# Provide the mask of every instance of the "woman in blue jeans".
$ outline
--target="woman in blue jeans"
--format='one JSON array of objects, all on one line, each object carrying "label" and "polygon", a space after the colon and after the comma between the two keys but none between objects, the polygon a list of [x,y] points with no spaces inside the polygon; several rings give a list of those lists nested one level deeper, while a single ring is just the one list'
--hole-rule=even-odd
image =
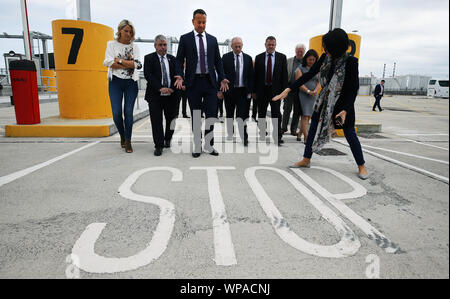
[{"label": "woman in blue jeans", "polygon": [[349,39],[347,34],[344,30],[337,28],[323,36],[323,46],[326,52],[321,57],[311,68],[309,72],[305,74],[279,95],[273,98],[274,101],[286,98],[288,94],[291,90],[296,90],[310,80],[319,73],[322,90],[314,106],[314,110],[306,144],[303,160],[295,164],[292,168],[310,167],[310,163],[313,153],[319,152],[326,143],[330,141],[332,132],[334,128],[342,128],[359,169],[359,177],[364,180],[368,179],[369,175],[366,168],[361,145],[355,131],[355,112],[354,105],[359,87],[359,81],[358,60],[347,53],[349,46]]},{"label": "woman in blue jeans", "polygon": [[[135,32],[133,24],[127,20],[123,20],[119,25],[116,39],[108,42],[105,57],[104,65],[108,67],[109,90],[113,119],[121,138],[121,146],[128,153],[132,153],[133,149],[131,143],[133,124],[133,114],[135,102],[138,94],[138,85],[139,75],[137,71],[143,67],[140,61],[140,54],[138,46],[134,43],[135,37]],[[123,99],[125,99],[124,107],[124,111],[122,111]]]}]

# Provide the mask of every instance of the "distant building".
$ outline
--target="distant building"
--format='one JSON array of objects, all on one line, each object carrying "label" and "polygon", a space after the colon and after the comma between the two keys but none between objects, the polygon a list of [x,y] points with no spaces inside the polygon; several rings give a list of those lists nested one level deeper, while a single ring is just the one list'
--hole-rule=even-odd
[{"label": "distant building", "polygon": [[[385,78],[385,94],[406,95],[426,95],[427,93],[428,84],[431,78],[430,76],[418,75],[404,75],[400,76]],[[374,77],[360,77],[360,86],[359,95],[372,95],[375,88],[378,83],[383,79]]]}]

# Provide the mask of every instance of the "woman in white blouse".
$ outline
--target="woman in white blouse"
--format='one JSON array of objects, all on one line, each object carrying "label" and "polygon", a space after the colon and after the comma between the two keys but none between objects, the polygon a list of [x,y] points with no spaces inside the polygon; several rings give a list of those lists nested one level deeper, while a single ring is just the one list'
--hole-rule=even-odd
[{"label": "woman in white blouse", "polygon": [[[121,138],[121,145],[127,153],[132,153],[131,139],[134,120],[133,119],[133,112],[135,103],[138,93],[138,85],[139,75],[137,71],[143,67],[140,61],[140,55],[138,46],[134,44],[135,36],[135,30],[133,24],[127,20],[122,20],[119,25],[116,39],[108,42],[105,57],[104,65],[108,67],[109,93],[114,121]],[[122,116],[122,102],[125,98],[124,111],[124,119]]]}]

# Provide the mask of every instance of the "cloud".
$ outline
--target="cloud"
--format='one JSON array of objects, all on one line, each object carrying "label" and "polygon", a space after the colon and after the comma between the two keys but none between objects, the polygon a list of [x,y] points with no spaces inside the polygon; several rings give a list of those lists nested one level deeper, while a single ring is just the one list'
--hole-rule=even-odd
[{"label": "cloud", "polygon": [[[244,41],[244,51],[253,56],[263,52],[265,38],[269,35],[277,36],[278,43],[277,50],[289,56],[293,56],[295,44],[302,43],[308,45],[310,38],[328,31],[330,6],[330,1],[321,0],[312,2],[284,0],[273,1],[261,0],[248,1],[230,0],[223,1],[185,0],[167,0],[157,3],[140,0],[92,0],[91,5],[91,15],[94,22],[104,24],[115,29],[120,20],[127,18],[134,22],[139,37],[150,38],[162,33],[168,36],[178,37],[192,29],[192,12],[199,7],[205,9],[208,15],[207,31],[215,36],[221,41],[240,35]],[[399,74],[417,73],[448,77],[449,22],[449,4],[447,0],[399,0],[395,1],[381,0],[344,0],[342,27],[349,32],[356,29],[362,37],[360,68],[361,75],[375,74],[381,76],[384,62],[391,68],[396,61]],[[68,1],[43,0],[28,0],[31,30],[51,34],[51,20],[64,18]],[[2,11],[0,15],[3,30],[11,34],[19,34],[22,30],[19,1],[14,0],[2,0]],[[12,49],[23,53],[22,42],[0,39],[0,53],[5,53]],[[154,51],[153,44],[141,44],[142,53]]]}]

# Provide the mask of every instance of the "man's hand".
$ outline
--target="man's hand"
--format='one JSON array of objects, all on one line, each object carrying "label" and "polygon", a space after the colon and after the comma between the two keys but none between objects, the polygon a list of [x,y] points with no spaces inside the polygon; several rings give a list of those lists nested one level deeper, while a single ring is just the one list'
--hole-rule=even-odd
[{"label": "man's hand", "polygon": [[347,112],[344,110],[342,111],[338,114],[337,113],[336,118],[339,118],[339,116],[342,120],[342,125],[344,125],[346,120]]},{"label": "man's hand", "polygon": [[292,89],[288,88],[284,90],[280,95],[276,96],[271,100],[273,101],[277,101],[285,99],[288,95],[291,90]]},{"label": "man's hand", "polygon": [[252,94],[252,98],[256,100],[257,99],[257,95],[258,94],[254,93]]},{"label": "man's hand", "polygon": [[174,91],[172,89],[168,88],[161,88],[160,91],[162,95],[171,95]]},{"label": "man's hand", "polygon": [[183,87],[183,80],[181,76],[175,76],[176,80],[176,82],[174,84],[177,89],[182,89]]},{"label": "man's hand", "polygon": [[227,92],[229,89],[229,85],[228,87],[229,81],[226,79],[224,79],[223,81],[222,79],[220,91],[223,92]]},{"label": "man's hand", "polygon": [[223,92],[219,91],[217,95],[217,97],[219,100],[223,100],[224,99],[224,95]]}]

